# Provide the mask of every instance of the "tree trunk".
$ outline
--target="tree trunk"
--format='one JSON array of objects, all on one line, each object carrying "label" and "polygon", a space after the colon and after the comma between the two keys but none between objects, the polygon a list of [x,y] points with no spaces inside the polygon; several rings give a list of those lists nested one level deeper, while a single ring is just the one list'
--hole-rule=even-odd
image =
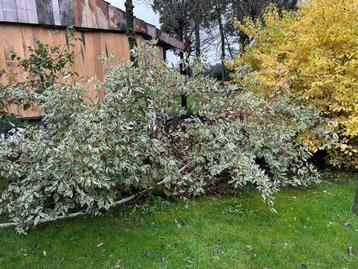
[{"label": "tree trunk", "polygon": [[355,199],[353,207],[353,211],[357,214],[358,214],[358,183],[357,186],[356,192],[355,196]]},{"label": "tree trunk", "polygon": [[243,55],[245,52],[246,45],[249,43],[249,38],[244,32],[240,31],[239,33],[240,47],[240,55]]},{"label": "tree trunk", "polygon": [[221,10],[218,10],[218,20],[219,28],[221,43],[221,54],[222,72],[222,81],[225,81],[226,79],[226,72],[224,64],[224,61],[226,57],[225,46],[225,35],[224,30],[221,13]]},{"label": "tree trunk", "polygon": [[[181,63],[180,64],[180,74],[183,75],[187,75],[187,72],[184,61],[184,52],[182,51],[180,51],[179,55]],[[187,107],[187,97],[184,93],[182,96],[181,94],[181,106],[186,109]],[[184,31],[181,29],[178,34],[178,38],[182,43],[184,39]]]},{"label": "tree trunk", "polygon": [[128,38],[130,50],[130,60],[134,63],[136,64],[136,58],[134,53],[133,53],[135,48],[137,47],[136,37],[134,29],[134,17],[135,19],[134,13],[134,9],[133,0],[126,0],[125,4],[126,14],[126,20],[127,26],[126,31]]},{"label": "tree trunk", "polygon": [[[180,61],[181,59],[180,68],[180,73],[183,75],[187,75],[187,72],[184,61],[185,61],[184,57],[184,53],[182,52],[180,52]],[[184,94],[182,94],[181,97],[181,106],[186,109],[187,109],[188,105],[187,104],[187,96]]]},{"label": "tree trunk", "polygon": [[201,51],[201,46],[200,29],[200,24],[198,18],[197,20],[196,18],[194,27],[195,41],[195,50],[196,56],[200,61]]}]

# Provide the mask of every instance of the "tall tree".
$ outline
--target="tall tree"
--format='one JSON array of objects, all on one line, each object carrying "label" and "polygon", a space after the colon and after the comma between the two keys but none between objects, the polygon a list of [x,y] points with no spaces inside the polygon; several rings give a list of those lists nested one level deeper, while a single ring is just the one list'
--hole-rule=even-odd
[{"label": "tall tree", "polygon": [[160,17],[161,27],[163,31],[173,34],[180,40],[186,42],[189,46],[189,56],[194,52],[196,57],[200,58],[202,45],[202,32],[203,26],[208,17],[209,5],[212,3],[208,0],[154,0],[152,6],[154,11],[159,14]]},{"label": "tall tree", "polygon": [[[297,8],[298,0],[237,0],[231,0],[232,6],[232,13],[229,15],[242,22],[245,18],[249,18],[253,21],[261,20],[269,5],[273,5],[277,7],[280,11],[284,10],[294,10]],[[250,38],[242,31],[238,31],[233,26],[230,19],[229,24],[231,24],[227,27],[228,35],[236,35],[240,44],[240,54],[244,51],[246,46],[251,42]]]},{"label": "tall tree", "polygon": [[152,6],[154,11],[159,14],[161,26],[162,30],[166,32],[174,35],[181,41],[190,42],[190,29],[192,25],[192,19],[190,15],[190,6],[192,1],[186,0],[153,0]]},{"label": "tall tree", "polygon": [[[159,13],[160,17],[161,27],[164,32],[170,33],[176,36],[180,41],[185,42],[191,47],[191,41],[192,31],[191,33],[192,20],[190,12],[190,8],[193,1],[187,0],[153,0],[152,8],[155,12]],[[181,74],[188,75],[187,64],[183,62],[185,61],[184,52],[180,50],[179,55],[181,60],[180,69]],[[181,105],[186,108],[187,106],[187,98],[184,94],[181,97]]]},{"label": "tall tree", "polygon": [[225,81],[227,76],[226,75],[226,71],[225,67],[224,62],[226,58],[226,46],[227,44],[226,39],[227,41],[226,34],[226,25],[230,19],[227,18],[228,10],[231,4],[229,0],[209,0],[210,2],[211,14],[213,15],[209,18],[211,18],[213,26],[217,25],[219,30],[220,55],[222,74],[222,80]]},{"label": "tall tree", "polygon": [[[186,42],[189,46],[189,57],[194,53],[197,58],[201,57],[202,52],[205,47],[218,48],[220,60],[222,64],[228,56],[232,58],[236,54],[243,51],[246,45],[250,43],[249,37],[234,27],[232,18],[235,18],[241,21],[246,17],[256,20],[261,19],[266,8],[271,4],[277,5],[280,10],[285,9],[292,9],[296,7],[298,0],[194,0],[153,0],[152,3],[153,10],[160,15],[160,19],[162,30],[173,34],[180,40]],[[223,80],[227,76],[223,67],[222,74]],[[235,45],[240,43],[240,48]],[[148,2],[149,0],[141,0]]]},{"label": "tall tree", "polygon": [[199,0],[197,1],[191,2],[190,9],[190,17],[192,21],[192,26],[194,34],[193,38],[194,40],[194,49],[196,58],[200,60],[202,53],[202,42],[205,38],[202,38],[202,30],[204,29],[210,15],[209,13],[211,8],[211,1],[207,0]]}]

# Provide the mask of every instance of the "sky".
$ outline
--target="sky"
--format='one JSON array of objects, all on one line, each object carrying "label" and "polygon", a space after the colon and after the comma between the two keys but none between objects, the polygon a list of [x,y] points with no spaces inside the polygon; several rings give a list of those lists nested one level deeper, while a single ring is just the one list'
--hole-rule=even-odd
[{"label": "sky", "polygon": [[[134,0],[135,10],[134,8],[134,13],[136,17],[143,20],[148,23],[155,25],[158,28],[160,28],[159,17],[158,15],[154,13],[150,6],[139,1]],[[112,5],[117,7],[123,10],[125,10],[125,5],[124,7],[125,0],[105,0],[108,2]],[[173,63],[174,64],[178,62],[178,58],[173,52],[169,51],[167,51],[167,59],[169,63]]]},{"label": "sky", "polygon": [[[159,20],[159,16],[155,14],[149,5],[142,3],[139,2],[141,1],[134,1],[135,8],[134,11],[136,17],[156,26],[159,28],[160,26]],[[114,6],[121,8],[123,10],[125,10],[124,2],[126,2],[123,0],[105,0],[110,3]]]}]

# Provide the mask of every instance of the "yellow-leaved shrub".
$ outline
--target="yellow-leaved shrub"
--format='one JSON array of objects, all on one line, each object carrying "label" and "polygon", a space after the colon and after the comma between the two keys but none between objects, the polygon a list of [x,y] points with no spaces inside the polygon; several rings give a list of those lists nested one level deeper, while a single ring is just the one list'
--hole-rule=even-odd
[{"label": "yellow-leaved shrub", "polygon": [[[274,8],[270,8],[266,13],[262,22],[254,22],[248,19],[242,23],[237,22],[237,27],[252,38],[252,42],[241,55],[236,58],[228,66],[233,71],[233,79],[237,82],[254,90],[269,94],[272,90],[288,91],[305,104],[326,112],[327,117],[338,122],[336,131],[341,139],[329,153],[329,162],[336,166],[358,169],[358,0],[309,0],[300,6],[299,11],[294,13],[286,12],[280,13]],[[303,134],[300,139],[308,145],[314,151],[318,150],[317,142],[308,135]],[[250,70],[248,75],[242,76],[237,70],[249,64]]]}]

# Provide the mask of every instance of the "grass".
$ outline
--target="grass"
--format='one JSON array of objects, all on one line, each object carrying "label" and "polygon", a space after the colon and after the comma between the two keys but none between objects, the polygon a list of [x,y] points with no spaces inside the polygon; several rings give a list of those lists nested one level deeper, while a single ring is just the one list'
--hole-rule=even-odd
[{"label": "grass", "polygon": [[[68,220],[41,226],[30,232],[28,236],[16,235],[13,229],[0,229],[0,269],[33,268],[87,268],[134,268],[216,268],[271,268],[295,268],[299,269],[312,268],[358,268],[358,217],[351,212],[352,200],[355,188],[355,181],[341,183],[325,183],[308,191],[302,190],[284,190],[276,196],[276,204],[277,214],[271,213],[265,206],[257,193],[247,191],[238,198],[204,198],[193,201],[182,201],[174,203],[159,200],[136,207],[123,207],[102,217],[86,217]],[[355,174],[346,174],[339,177],[354,178]],[[348,255],[348,247],[353,248],[353,256]]]}]

